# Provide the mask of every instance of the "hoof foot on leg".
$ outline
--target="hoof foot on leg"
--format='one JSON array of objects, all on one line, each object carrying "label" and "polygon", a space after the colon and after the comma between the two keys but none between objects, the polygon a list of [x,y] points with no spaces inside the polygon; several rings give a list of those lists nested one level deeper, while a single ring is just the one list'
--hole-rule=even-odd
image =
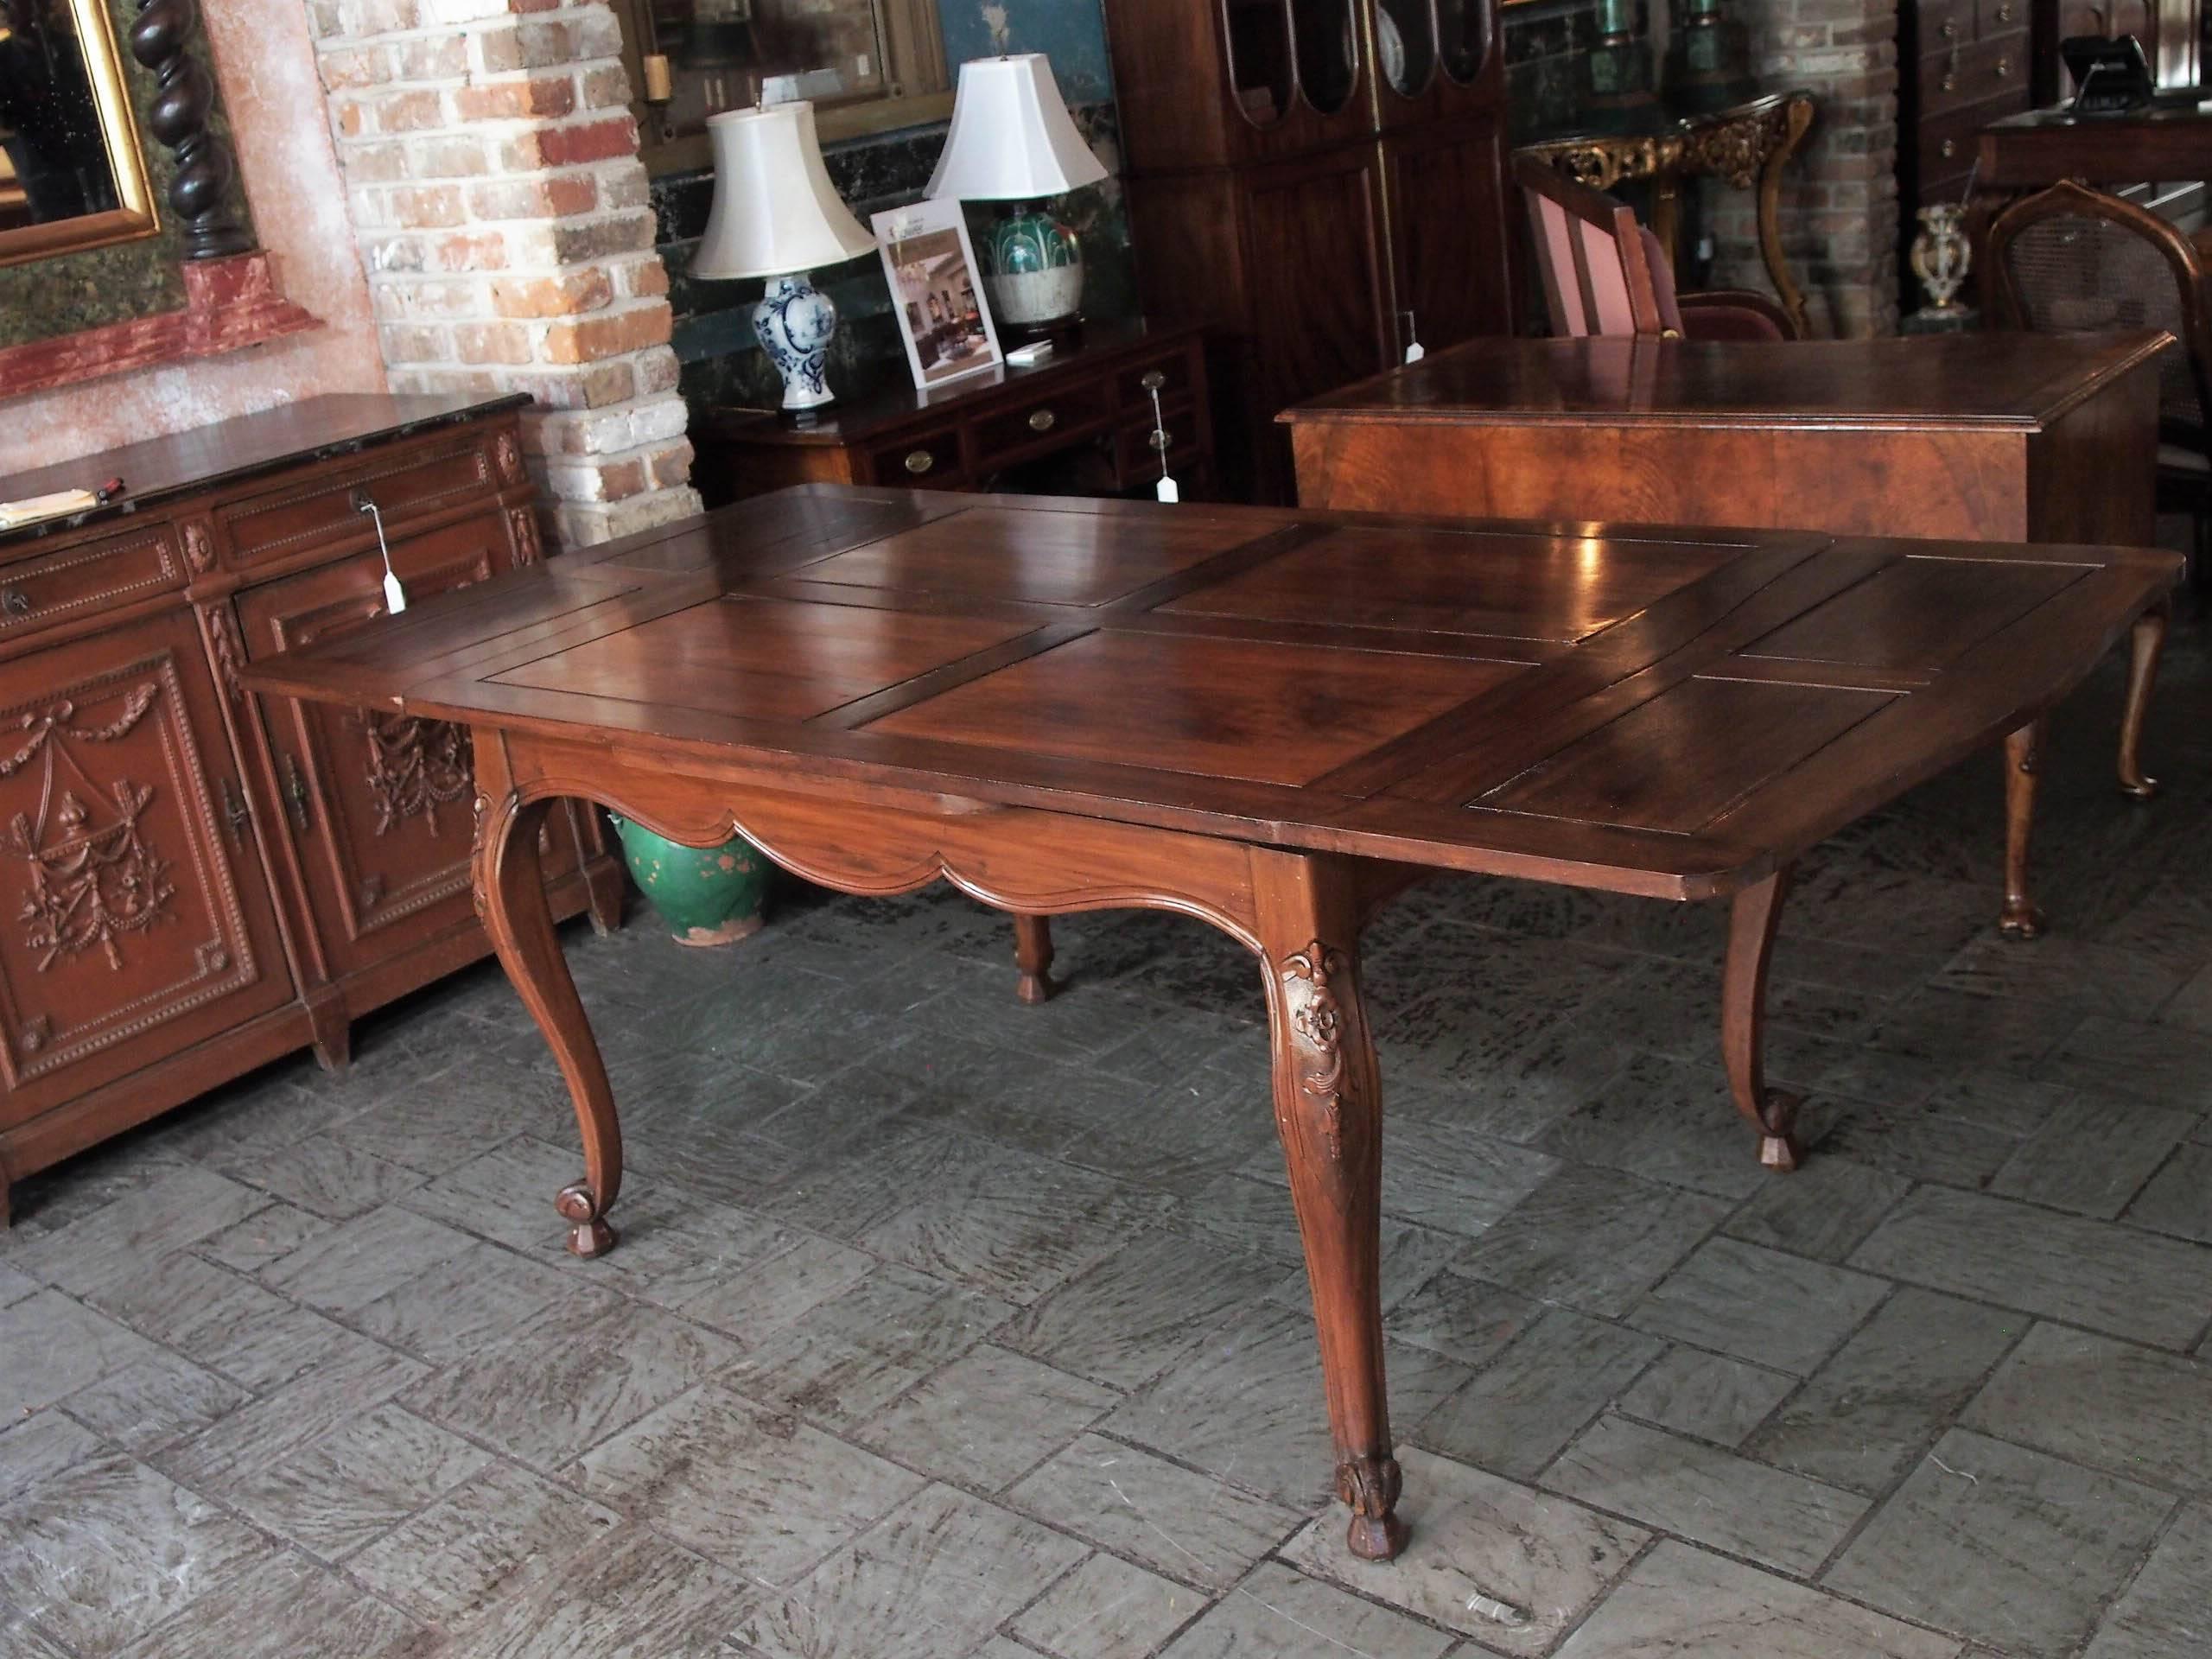
[{"label": "hoof foot on leg", "polygon": [[1041,1005],[1050,1000],[1058,988],[1046,975],[1024,972],[1019,977],[1016,991],[1017,999],[1025,1005]]},{"label": "hoof foot on leg", "polygon": [[613,1249],[617,1236],[601,1215],[596,1195],[582,1182],[564,1188],[556,1198],[556,1207],[563,1218],[574,1224],[566,1243],[569,1252],[581,1257],[595,1257]]},{"label": "hoof foot on leg", "polygon": [[2140,802],[2152,800],[2159,792],[2160,784],[2157,779],[2139,774],[2131,777],[2123,777],[2120,784],[2120,791],[2129,798]]},{"label": "hoof foot on leg", "polygon": [[2034,939],[2042,934],[2044,924],[2043,914],[2035,906],[2023,899],[2008,899],[2003,907],[1999,922],[1999,934],[2005,938],[2023,941]]},{"label": "hoof foot on leg", "polygon": [[1798,1096],[1778,1091],[1769,1094],[1761,1111],[1764,1127],[1760,1147],[1761,1166],[1783,1173],[1796,1171],[1802,1162],[1803,1151],[1795,1135],[1795,1123],[1801,1101]]},{"label": "hoof foot on leg", "polygon": [[1405,1548],[1410,1529],[1394,1512],[1401,1488],[1401,1474],[1394,1458],[1360,1458],[1338,1465],[1338,1496],[1352,1509],[1346,1545],[1357,1558],[1370,1560],[1389,1560]]}]

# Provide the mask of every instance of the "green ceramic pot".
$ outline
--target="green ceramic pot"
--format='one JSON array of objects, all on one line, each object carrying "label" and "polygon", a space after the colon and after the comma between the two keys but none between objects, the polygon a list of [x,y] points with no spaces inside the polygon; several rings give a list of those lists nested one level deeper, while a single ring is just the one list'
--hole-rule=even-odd
[{"label": "green ceramic pot", "polygon": [[611,814],[632,876],[679,944],[702,948],[734,944],[760,929],[770,865],[747,841],[735,836],[716,849],[696,849],[671,842],[630,820]]}]

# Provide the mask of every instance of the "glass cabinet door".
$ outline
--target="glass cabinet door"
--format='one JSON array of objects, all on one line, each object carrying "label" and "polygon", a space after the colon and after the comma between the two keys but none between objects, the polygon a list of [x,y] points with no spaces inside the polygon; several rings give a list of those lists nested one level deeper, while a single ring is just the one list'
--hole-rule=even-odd
[{"label": "glass cabinet door", "polygon": [[1433,77],[1437,58],[1437,16],[1432,0],[1376,0],[1375,17],[1377,68],[1382,85],[1403,98],[1414,98],[1427,89]]},{"label": "glass cabinet door", "polygon": [[1335,114],[1351,100],[1357,81],[1358,48],[1353,0],[1290,0],[1299,83],[1308,103],[1323,114]]},{"label": "glass cabinet door", "polygon": [[1484,0],[1435,0],[1440,53],[1445,71],[1453,81],[1465,85],[1471,83],[1480,73],[1490,49],[1490,10]]},{"label": "glass cabinet door", "polygon": [[1294,86],[1291,45],[1290,0],[1226,0],[1229,66],[1231,84],[1243,114],[1256,125],[1268,126],[1280,120],[1288,110]]}]

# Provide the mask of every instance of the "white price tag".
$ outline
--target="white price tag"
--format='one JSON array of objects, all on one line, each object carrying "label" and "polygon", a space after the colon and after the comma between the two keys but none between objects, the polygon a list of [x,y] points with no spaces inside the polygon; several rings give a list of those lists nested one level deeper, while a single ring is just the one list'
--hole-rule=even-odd
[{"label": "white price tag", "polygon": [[1172,476],[1163,475],[1156,485],[1156,496],[1159,502],[1172,504],[1179,502],[1179,491],[1176,481]]},{"label": "white price tag", "polygon": [[387,613],[397,615],[406,610],[408,602],[403,588],[395,573],[387,568],[383,578],[383,589]]},{"label": "white price tag", "polygon": [[1408,365],[1421,361],[1425,356],[1425,348],[1420,342],[1416,341],[1408,346],[1405,353],[1404,362]]}]

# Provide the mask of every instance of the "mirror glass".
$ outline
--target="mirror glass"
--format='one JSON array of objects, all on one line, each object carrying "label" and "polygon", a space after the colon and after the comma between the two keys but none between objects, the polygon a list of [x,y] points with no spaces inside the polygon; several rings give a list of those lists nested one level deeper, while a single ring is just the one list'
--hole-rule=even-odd
[{"label": "mirror glass", "polygon": [[1291,0],[1299,83],[1308,103],[1323,115],[1333,114],[1343,109],[1352,95],[1357,80],[1358,56],[1351,0]]},{"label": "mirror glass", "polygon": [[0,0],[0,264],[86,248],[153,233],[156,223],[112,33],[103,0]]}]

